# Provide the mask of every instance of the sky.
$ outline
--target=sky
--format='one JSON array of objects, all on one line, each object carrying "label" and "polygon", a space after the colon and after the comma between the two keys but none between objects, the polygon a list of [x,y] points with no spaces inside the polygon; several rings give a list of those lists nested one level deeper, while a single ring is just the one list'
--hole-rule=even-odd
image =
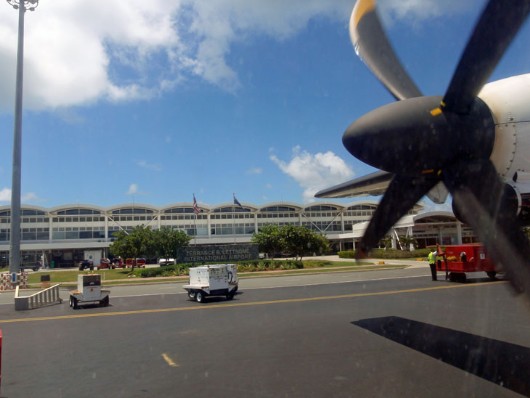
[{"label": "sky", "polygon": [[[69,204],[108,206],[133,203],[161,206],[192,201],[194,193],[199,203],[210,205],[231,203],[234,193],[240,202],[257,205],[274,202],[319,203],[313,196],[316,191],[375,171],[350,155],[342,145],[342,134],[349,124],[371,110],[394,100],[356,55],[349,40],[348,25],[353,0],[207,0],[40,0],[37,10],[25,14],[24,98],[22,160],[22,203],[49,208]],[[425,95],[443,95],[485,0],[381,0],[377,3],[388,35],[407,71]],[[0,205],[9,205],[11,196],[12,157],[18,12],[5,3],[0,8]],[[489,80],[530,72],[530,55],[527,44],[530,29],[527,22]]]}]

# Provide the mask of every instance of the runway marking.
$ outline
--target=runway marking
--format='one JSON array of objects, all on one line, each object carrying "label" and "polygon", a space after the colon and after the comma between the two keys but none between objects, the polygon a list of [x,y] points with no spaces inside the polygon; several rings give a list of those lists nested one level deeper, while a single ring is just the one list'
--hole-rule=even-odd
[{"label": "runway marking", "polygon": [[[311,302],[366,297],[413,293],[452,289],[468,288],[488,285],[491,286],[492,282],[480,282],[482,283],[464,284],[457,284],[420,288],[383,291],[379,292],[359,293],[314,297],[283,299],[262,301],[234,303],[224,303],[220,305],[203,305],[199,304],[189,307],[163,308],[96,313],[77,314],[57,316],[35,317],[14,319],[0,320],[0,324],[46,321],[63,320],[120,316],[132,315],[176,312],[209,310],[218,310],[228,308],[258,306],[279,304]],[[508,283],[506,282],[496,282],[499,283]]]},{"label": "runway marking", "polygon": [[167,364],[171,367],[179,367],[179,365],[166,353],[162,353],[162,357]]}]

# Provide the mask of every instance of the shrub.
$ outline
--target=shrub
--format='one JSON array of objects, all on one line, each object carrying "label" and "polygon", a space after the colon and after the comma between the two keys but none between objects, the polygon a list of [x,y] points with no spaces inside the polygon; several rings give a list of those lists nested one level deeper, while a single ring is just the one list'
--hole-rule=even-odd
[{"label": "shrub", "polygon": [[347,251],[339,251],[338,254],[339,258],[355,258],[355,251],[351,250]]},{"label": "shrub", "polygon": [[[401,259],[422,258],[427,257],[430,249],[419,249],[412,251],[405,251],[393,249],[374,249],[369,253],[369,257],[373,258],[388,259]],[[343,251],[339,252],[339,258],[355,258],[355,251]]]},{"label": "shrub", "polygon": [[164,276],[172,276],[189,275],[189,270],[190,264],[176,264],[154,268],[137,269],[133,272],[138,276],[144,278],[148,278]]}]

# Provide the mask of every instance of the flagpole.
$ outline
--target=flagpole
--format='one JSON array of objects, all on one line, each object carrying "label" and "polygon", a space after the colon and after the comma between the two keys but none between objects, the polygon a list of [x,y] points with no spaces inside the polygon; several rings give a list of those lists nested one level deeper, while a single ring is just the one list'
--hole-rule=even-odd
[{"label": "flagpole", "polygon": [[232,210],[233,228],[234,244],[236,244],[236,236],[235,223],[236,207],[235,207],[237,199],[236,200],[235,193],[233,193],[233,203]]},{"label": "flagpole", "polygon": [[232,214],[233,218],[233,226],[234,244],[236,243],[235,222],[236,208],[237,207],[243,209],[244,212],[244,209],[242,205],[237,199],[235,195],[235,193],[233,193],[233,208],[232,206],[233,212]]},{"label": "flagpole", "polygon": [[195,233],[194,236],[194,243],[196,246],[197,242],[197,221],[198,215],[201,211],[201,210],[198,205],[197,202],[195,195],[193,193],[193,211],[195,215],[194,222]]},{"label": "flagpole", "polygon": [[195,230],[194,237],[194,243],[196,246],[197,242],[197,214],[195,214],[194,225]]}]

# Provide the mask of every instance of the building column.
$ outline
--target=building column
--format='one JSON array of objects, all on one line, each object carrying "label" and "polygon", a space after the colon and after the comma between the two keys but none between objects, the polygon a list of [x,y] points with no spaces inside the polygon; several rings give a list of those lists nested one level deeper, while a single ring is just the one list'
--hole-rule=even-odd
[{"label": "building column", "polygon": [[458,221],[456,221],[457,240],[456,244],[461,245],[462,243],[462,223]]},{"label": "building column", "polygon": [[110,240],[108,225],[108,218],[107,214],[104,214],[104,235],[107,242]]},{"label": "building column", "polygon": [[[409,227],[408,227],[406,236],[412,238],[413,238],[413,227],[411,226]],[[416,249],[413,243],[410,243],[409,248],[410,251],[414,251]]]},{"label": "building column", "polygon": [[49,234],[49,238],[48,238],[50,243],[52,242],[53,238],[53,215],[49,214],[48,215],[48,220]]}]

